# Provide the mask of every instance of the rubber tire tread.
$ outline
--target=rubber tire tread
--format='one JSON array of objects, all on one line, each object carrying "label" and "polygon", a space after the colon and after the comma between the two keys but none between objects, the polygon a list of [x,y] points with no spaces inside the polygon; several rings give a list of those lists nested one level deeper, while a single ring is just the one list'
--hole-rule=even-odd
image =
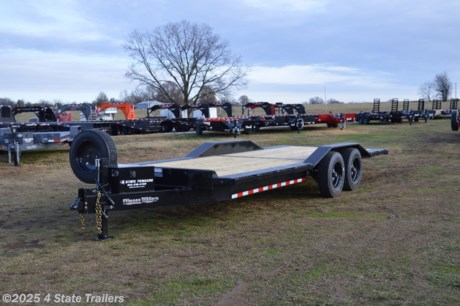
[{"label": "rubber tire tread", "polygon": [[333,198],[339,196],[343,189],[344,182],[345,178],[343,174],[341,186],[337,187],[332,186],[331,177],[332,168],[336,162],[340,162],[342,165],[342,169],[344,169],[344,162],[341,154],[334,151],[329,151],[325,156],[320,162],[318,166],[318,170],[317,181],[320,193],[322,197],[329,198]]},{"label": "rubber tire tread", "polygon": [[[343,190],[350,191],[352,191],[358,188],[360,184],[362,176],[362,159],[361,154],[358,149],[354,148],[347,148],[342,152],[342,156],[344,160],[345,166],[345,180]],[[355,154],[359,159],[360,167],[358,180],[357,182],[353,182],[350,169],[353,162],[353,159],[355,159]]]},{"label": "rubber tire tread", "polygon": [[99,154],[98,157],[108,159],[108,164],[117,164],[117,150],[112,138],[106,132],[96,129],[88,129],[81,132],[75,137],[70,148],[69,157],[70,165],[75,176],[81,181],[85,183],[92,184],[96,183],[97,173],[96,169],[93,171],[88,169],[82,168],[77,160],[79,156],[78,155],[79,147],[86,142],[92,143],[97,149]]}]

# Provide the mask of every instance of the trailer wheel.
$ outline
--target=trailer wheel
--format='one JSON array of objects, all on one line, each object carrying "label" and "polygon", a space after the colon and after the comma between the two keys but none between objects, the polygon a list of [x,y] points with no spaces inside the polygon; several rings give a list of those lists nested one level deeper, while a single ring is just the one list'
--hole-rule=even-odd
[{"label": "trailer wheel", "polygon": [[171,122],[167,121],[166,122],[162,122],[161,125],[161,132],[167,133],[172,132],[173,128],[174,128]]},{"label": "trailer wheel", "polygon": [[338,196],[342,191],[344,186],[345,178],[345,172],[344,161],[341,154],[337,152],[331,151],[326,154],[319,164],[318,169],[317,180],[319,189],[321,196],[331,198]]},{"label": "trailer wheel", "polygon": [[354,190],[360,185],[362,174],[362,161],[361,154],[358,149],[354,148],[348,148],[342,152],[342,156],[344,160],[345,166],[345,180],[343,189],[349,191]]},{"label": "trailer wheel", "polygon": [[70,148],[69,159],[71,167],[76,177],[84,183],[95,183],[97,175],[96,163],[96,159],[101,158],[107,158],[109,164],[117,164],[117,154],[115,145],[111,137],[106,133],[97,129],[90,129],[88,130],[84,130],[75,137]]},{"label": "trailer wheel", "polygon": [[453,131],[458,131],[459,129],[458,115],[458,111],[455,110],[451,112],[451,127]]}]

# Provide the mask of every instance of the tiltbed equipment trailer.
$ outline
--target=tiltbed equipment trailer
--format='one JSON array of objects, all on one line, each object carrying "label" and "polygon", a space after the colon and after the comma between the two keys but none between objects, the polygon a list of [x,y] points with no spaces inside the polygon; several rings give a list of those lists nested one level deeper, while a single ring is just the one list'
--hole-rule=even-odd
[{"label": "tiltbed equipment trailer", "polygon": [[76,199],[72,204],[71,209],[78,211],[83,219],[85,213],[96,213],[96,221],[99,240],[108,239],[108,212],[111,211],[161,206],[231,200],[273,189],[300,183],[311,177],[317,181],[320,193],[323,197],[336,197],[344,190],[353,190],[360,184],[362,175],[362,158],[389,153],[385,149],[365,149],[357,143],[342,143],[317,147],[301,146],[279,146],[263,148],[249,140],[212,142],[202,144],[185,157],[173,159],[141,162],[126,164],[118,164],[115,144],[109,135],[99,130],[85,130],[76,136],[70,150],[69,158],[71,167],[75,175],[83,182],[95,184],[95,188],[80,188]]}]

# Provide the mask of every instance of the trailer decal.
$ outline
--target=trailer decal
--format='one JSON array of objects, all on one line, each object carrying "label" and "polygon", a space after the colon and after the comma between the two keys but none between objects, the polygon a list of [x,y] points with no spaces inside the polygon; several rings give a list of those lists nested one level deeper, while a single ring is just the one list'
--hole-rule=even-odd
[{"label": "trailer decal", "polygon": [[140,188],[144,188],[149,184],[153,183],[154,181],[153,177],[148,179],[139,179],[121,180],[120,183],[122,185],[126,185],[129,189]]},{"label": "trailer decal", "polygon": [[123,205],[133,205],[148,204],[155,203],[159,201],[159,197],[153,197],[147,196],[149,197],[143,197],[131,199],[132,198],[127,198],[123,199]]},{"label": "trailer decal", "polygon": [[231,199],[235,199],[250,195],[257,193],[274,189],[287,186],[304,182],[306,179],[306,177],[302,178],[300,178],[275,184],[270,185],[253,189],[251,190],[246,191],[237,193],[232,195]]}]

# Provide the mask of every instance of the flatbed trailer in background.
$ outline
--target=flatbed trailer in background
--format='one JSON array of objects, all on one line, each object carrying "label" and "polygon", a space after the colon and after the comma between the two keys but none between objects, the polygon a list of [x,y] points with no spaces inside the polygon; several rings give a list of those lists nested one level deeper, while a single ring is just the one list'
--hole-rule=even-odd
[{"label": "flatbed trailer in background", "polygon": [[98,226],[98,240],[108,239],[108,212],[119,210],[220,201],[227,201],[269,190],[303,182],[310,176],[317,181],[320,193],[323,197],[336,197],[344,190],[353,190],[359,186],[362,176],[362,158],[389,153],[383,149],[365,149],[357,143],[342,143],[318,147],[300,146],[280,146],[263,148],[248,140],[215,142],[204,143],[183,158],[118,164],[115,144],[109,135],[98,130],[83,130],[74,140],[69,157],[71,167],[74,173],[82,182],[96,184],[95,188],[80,188],[71,208],[81,214],[96,213],[96,222]]},{"label": "flatbed trailer in background", "polygon": [[417,122],[421,119],[425,119],[425,123],[430,117],[430,112],[425,110],[424,105],[424,100],[420,99],[418,103],[418,110],[413,110],[409,108],[409,100],[403,100],[403,111],[399,110],[399,100],[395,98],[391,100],[391,111],[380,111],[380,99],[376,98],[373,103],[373,108],[371,112],[361,112],[356,114],[356,121],[362,124],[368,124],[372,121],[378,121],[381,123],[402,123],[404,119],[410,124]]},{"label": "flatbed trailer in background", "polygon": [[[177,131],[187,131],[194,126],[194,120],[171,119],[164,117],[159,117],[135,118],[131,108],[126,106],[128,103],[117,103],[106,104],[102,109],[115,106],[123,107],[125,115],[132,119],[118,120],[97,120],[96,109],[92,104],[85,103],[83,104],[77,104],[65,105],[57,116],[51,107],[36,106],[11,108],[10,106],[0,106],[0,151],[8,151],[8,162],[17,166],[20,164],[21,152],[34,150],[55,148],[71,144],[75,136],[83,130],[92,129],[98,129],[114,136],[119,135],[125,135],[170,132],[174,129]],[[83,115],[83,121],[69,121],[70,114],[63,116],[67,111],[73,111],[78,109]],[[34,113],[35,117],[28,122],[16,122],[16,115],[26,112]],[[60,118],[65,118],[64,122],[59,121]]]},{"label": "flatbed trailer in background", "polygon": [[[325,114],[307,113],[303,104],[290,104],[262,102],[251,102],[242,106],[242,116],[234,117],[227,112],[227,117],[217,118],[203,118],[197,120],[196,131],[199,136],[205,131],[211,131],[232,133],[235,137],[241,133],[259,132],[262,128],[284,127],[288,127],[292,130],[298,132],[306,126],[316,124],[325,124],[331,128],[336,128],[342,123],[355,121],[355,113],[337,114],[329,113]],[[261,115],[254,115],[249,112],[261,107],[265,114]]]}]

